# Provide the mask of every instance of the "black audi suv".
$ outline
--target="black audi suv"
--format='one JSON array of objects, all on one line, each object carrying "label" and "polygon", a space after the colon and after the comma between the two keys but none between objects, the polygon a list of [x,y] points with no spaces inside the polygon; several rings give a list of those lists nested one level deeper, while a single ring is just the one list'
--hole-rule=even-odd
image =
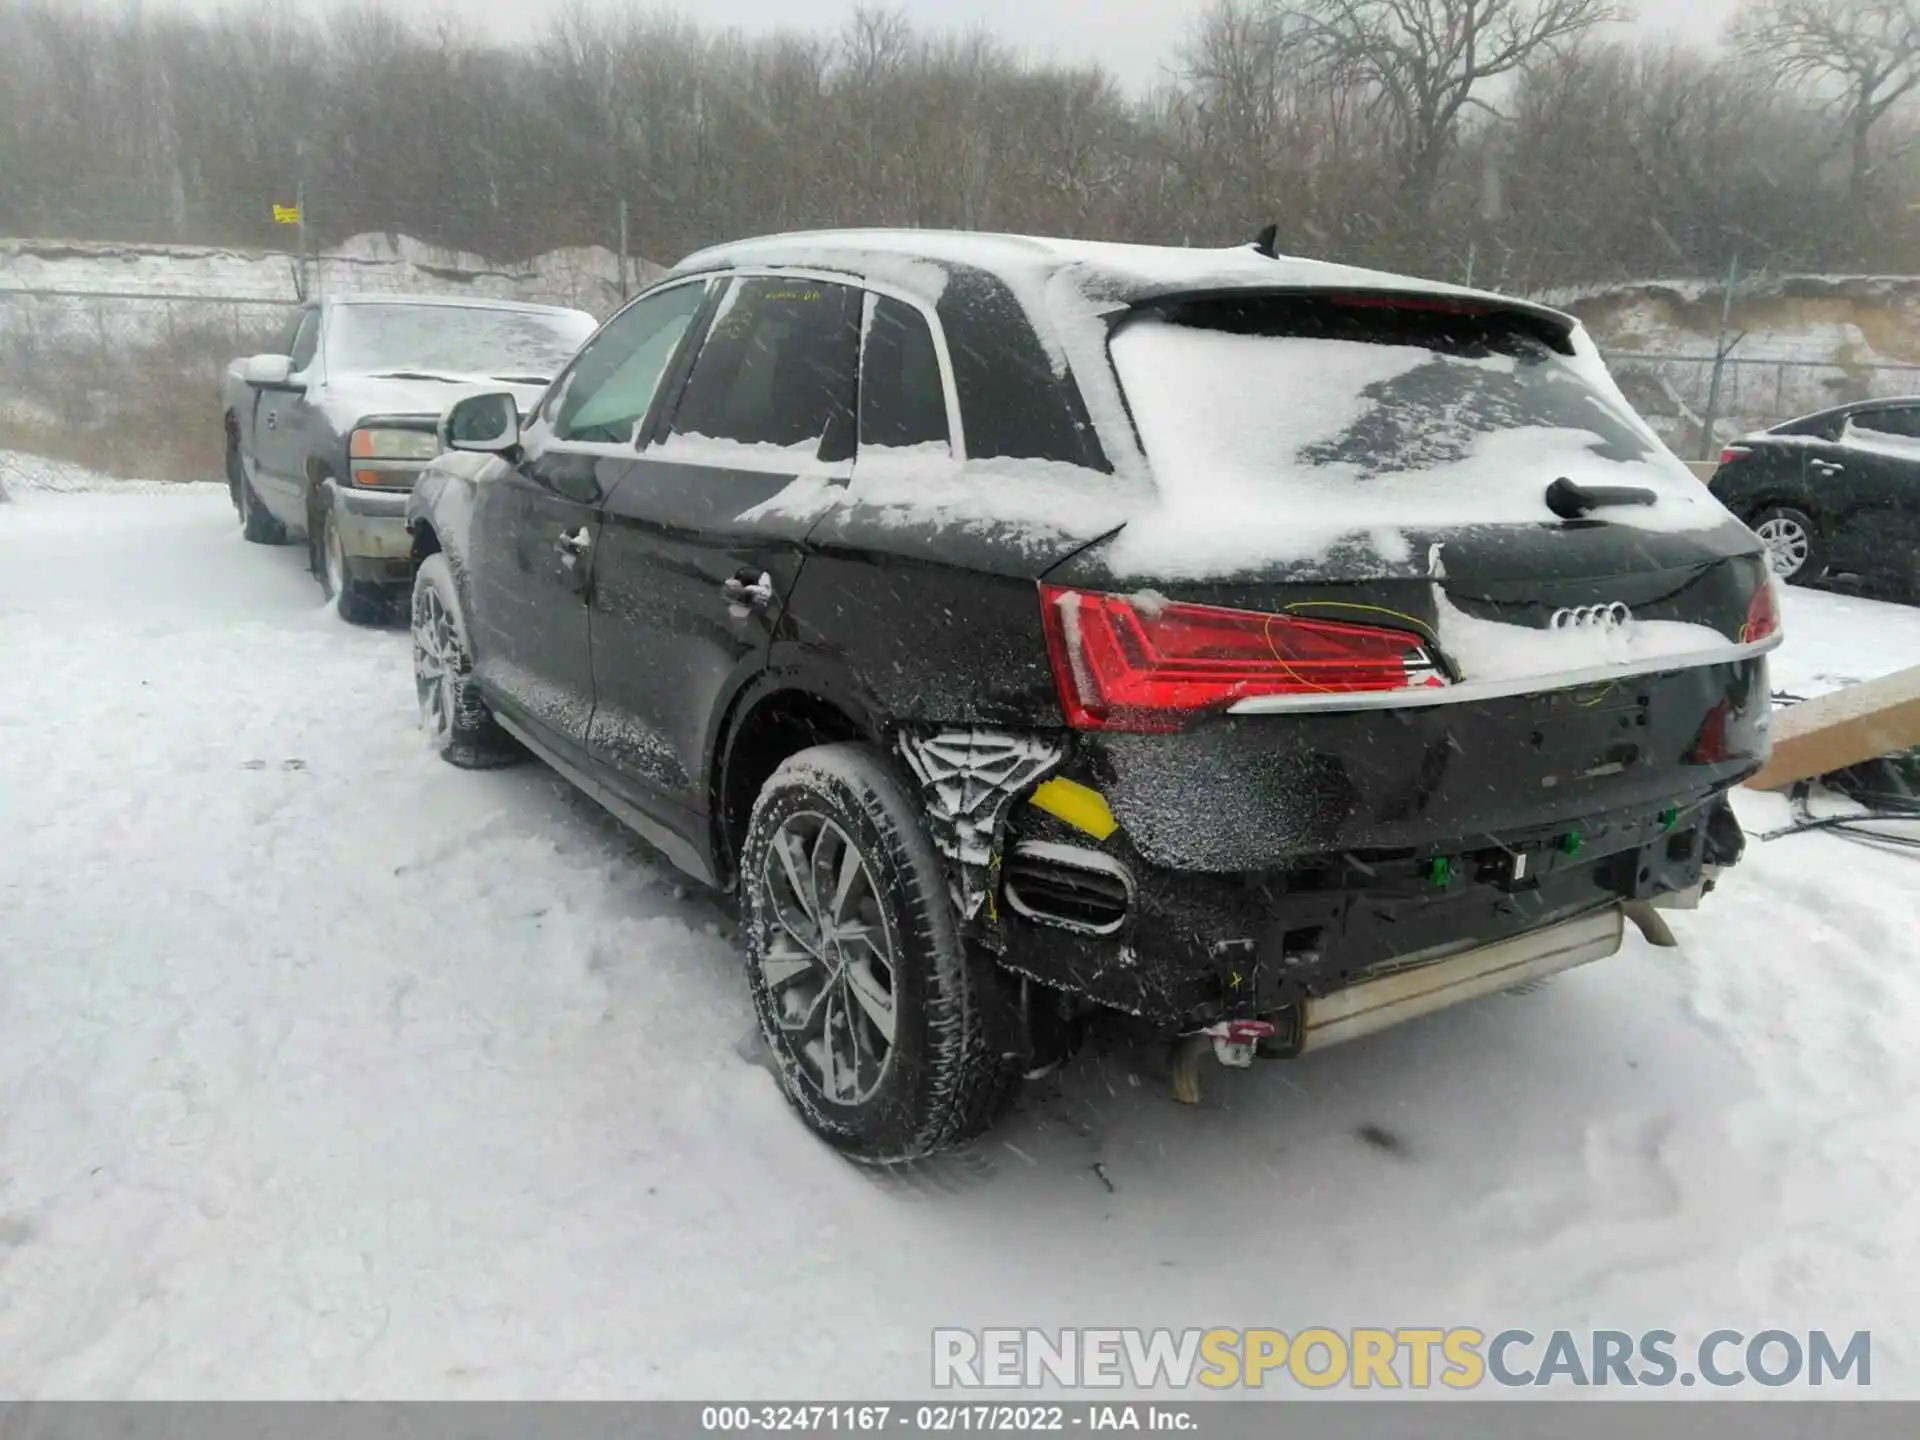
[{"label": "black audi suv", "polygon": [[509,395],[465,399],[442,420],[446,447],[412,492],[414,662],[424,721],[445,758],[472,767],[537,754],[704,882],[738,895],[750,990],[789,1099],[809,1124],[855,1158],[892,1162],[928,1153],[987,1127],[1026,1075],[1064,1058],[1090,1014],[1114,1011],[1174,1041],[1176,1090],[1208,1049],[1230,1065],[1296,1054],[1614,952],[1628,922],[1671,944],[1657,905],[1694,905],[1743,844],[1724,794],[1768,754],[1766,654],[1782,637],[1762,545],[1665,450],[1622,398],[1575,320],[1527,302],[1247,249],[1175,250],[964,234],[872,231],[776,236],[697,253],[602,326],[524,421]]}]

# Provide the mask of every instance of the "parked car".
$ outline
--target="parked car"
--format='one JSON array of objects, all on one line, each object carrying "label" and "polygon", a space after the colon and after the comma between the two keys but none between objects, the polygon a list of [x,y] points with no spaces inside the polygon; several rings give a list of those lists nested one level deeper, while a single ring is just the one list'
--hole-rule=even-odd
[{"label": "parked car", "polygon": [[572,309],[461,298],[369,294],[331,297],[303,304],[287,322],[273,350],[230,365],[224,391],[227,479],[247,539],[264,545],[306,541],[314,571],[347,620],[366,621],[411,578],[404,516],[407,492],[423,464],[438,452],[437,421],[448,405],[464,394],[505,389],[531,403],[597,325],[592,316]]},{"label": "parked car", "polygon": [[1824,410],[1745,437],[1724,449],[1709,488],[1762,537],[1778,575],[1794,583],[1813,582],[1829,571],[1853,574],[1892,591],[1920,600],[1920,397],[1864,401]]},{"label": "parked car", "polygon": [[525,419],[507,394],[463,399],[412,496],[414,669],[425,723],[448,761],[477,767],[533,751],[704,882],[739,895],[750,991],[789,1100],[816,1131],[859,1159],[901,1161],[979,1132],[1025,1074],[1063,1058],[1089,1014],[1112,1011],[1231,1064],[1301,1052],[1614,952],[1628,920],[1669,943],[1653,902],[1692,904],[1743,845],[1725,793],[1768,754],[1766,653],[1781,637],[1764,551],[1628,408],[1575,319],[1525,302],[1250,250],[1207,252],[920,232],[853,232],[749,241],[694,255],[609,321]]}]

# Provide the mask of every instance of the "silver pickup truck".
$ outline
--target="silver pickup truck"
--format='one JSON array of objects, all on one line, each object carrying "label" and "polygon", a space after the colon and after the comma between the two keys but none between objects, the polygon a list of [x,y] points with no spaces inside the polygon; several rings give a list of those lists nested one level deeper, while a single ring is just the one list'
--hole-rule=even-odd
[{"label": "silver pickup truck", "polygon": [[454,402],[472,393],[508,391],[528,408],[598,325],[590,314],[571,309],[468,298],[369,294],[336,296],[308,302],[287,322],[274,349],[231,364],[224,389],[227,479],[247,540],[263,544],[306,543],[314,572],[345,619],[363,623],[381,614],[395,586],[408,581],[410,542],[404,527],[407,495],[418,472],[442,449],[438,420]]}]

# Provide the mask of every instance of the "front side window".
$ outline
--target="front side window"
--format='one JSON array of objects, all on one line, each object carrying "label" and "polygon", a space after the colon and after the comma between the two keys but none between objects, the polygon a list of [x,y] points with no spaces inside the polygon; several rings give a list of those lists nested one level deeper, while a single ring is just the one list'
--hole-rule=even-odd
[{"label": "front side window", "polygon": [[291,370],[295,373],[304,372],[311,364],[317,351],[320,329],[320,318],[318,310],[306,310],[301,320],[290,351]]},{"label": "front side window", "polygon": [[832,432],[851,451],[861,293],[846,286],[805,279],[762,277],[736,279],[721,301],[674,417],[671,434],[822,453],[822,441]]},{"label": "front side window", "polygon": [[313,312],[310,308],[302,308],[294,311],[281,326],[277,332],[269,353],[291,356],[302,325]]},{"label": "front side window", "polygon": [[872,448],[916,448],[930,445],[951,451],[946,396],[933,337],[923,314],[908,303],[886,296],[874,296],[862,349],[859,407],[859,444],[863,451]]},{"label": "front side window", "polygon": [[580,442],[631,445],[637,428],[649,410],[662,377],[706,295],[705,283],[688,283],[641,298],[619,315],[589,344],[547,407],[557,439]]}]

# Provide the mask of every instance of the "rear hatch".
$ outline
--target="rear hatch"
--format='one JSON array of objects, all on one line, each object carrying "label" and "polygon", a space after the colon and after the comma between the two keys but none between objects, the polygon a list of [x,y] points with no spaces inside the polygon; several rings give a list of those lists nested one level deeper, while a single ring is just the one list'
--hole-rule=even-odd
[{"label": "rear hatch", "polygon": [[1043,595],[1068,717],[1090,734],[1121,820],[1150,859],[1211,869],[1254,868],[1313,851],[1432,845],[1562,823],[1635,806],[1691,804],[1756,764],[1764,745],[1764,650],[1777,640],[1777,613],[1759,545],[1635,416],[1577,326],[1550,311],[1452,296],[1243,293],[1165,298],[1129,312],[1114,328],[1110,353],[1159,498],[1155,508],[1049,573]]}]

